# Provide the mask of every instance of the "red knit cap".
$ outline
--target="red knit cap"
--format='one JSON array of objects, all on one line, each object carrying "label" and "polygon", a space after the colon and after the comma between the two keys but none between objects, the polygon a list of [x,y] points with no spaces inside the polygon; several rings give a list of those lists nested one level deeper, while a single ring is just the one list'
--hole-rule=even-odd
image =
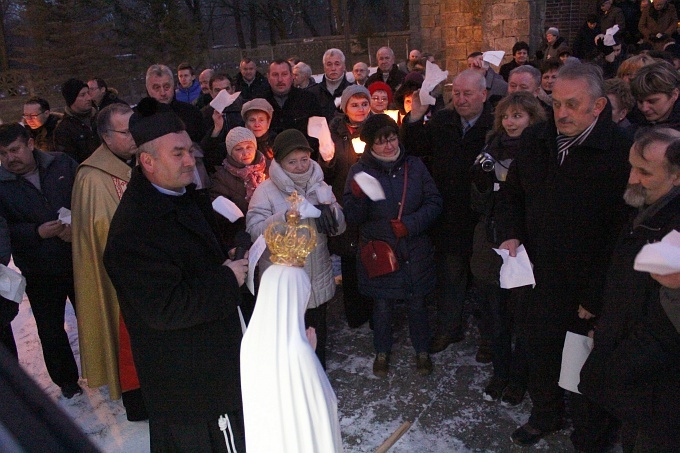
[{"label": "red knit cap", "polygon": [[368,87],[369,93],[370,91],[371,96],[377,91],[386,91],[388,99],[388,104],[392,104],[392,98],[393,94],[391,88],[385,82],[377,81],[372,83]]}]

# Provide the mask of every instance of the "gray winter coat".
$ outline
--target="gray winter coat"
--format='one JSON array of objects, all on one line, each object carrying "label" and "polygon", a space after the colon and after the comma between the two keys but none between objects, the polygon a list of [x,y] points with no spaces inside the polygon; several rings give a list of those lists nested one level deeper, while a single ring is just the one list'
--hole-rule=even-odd
[{"label": "gray winter coat", "polygon": [[[291,194],[295,190],[313,205],[319,204],[317,192],[320,188],[328,186],[323,180],[323,172],[318,164],[312,160],[313,172],[305,188],[295,186],[293,182],[276,161],[272,161],[270,166],[269,173],[270,178],[259,185],[251,198],[246,219],[246,229],[254,242],[272,222],[285,222],[285,213],[290,207],[287,199]],[[335,292],[335,286],[326,235],[318,233],[317,238],[317,245],[305,262],[305,269],[312,284],[312,290],[307,308],[316,308],[331,299]],[[332,195],[332,207],[338,222],[338,234],[342,234],[346,227],[345,219],[341,207]],[[261,276],[270,265],[269,252],[265,251],[259,262]],[[314,219],[305,219],[301,221],[316,230],[316,224]]]}]

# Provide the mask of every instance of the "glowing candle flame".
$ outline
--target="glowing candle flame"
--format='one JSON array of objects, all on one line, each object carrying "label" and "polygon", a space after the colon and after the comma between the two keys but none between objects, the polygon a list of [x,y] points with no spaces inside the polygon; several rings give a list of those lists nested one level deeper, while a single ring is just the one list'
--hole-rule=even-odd
[{"label": "glowing candle flame", "polygon": [[389,116],[396,122],[398,122],[399,112],[398,110],[385,110],[383,113]]},{"label": "glowing candle flame", "polygon": [[366,144],[358,137],[352,139],[352,145],[354,150],[356,154],[361,154],[364,152]]}]

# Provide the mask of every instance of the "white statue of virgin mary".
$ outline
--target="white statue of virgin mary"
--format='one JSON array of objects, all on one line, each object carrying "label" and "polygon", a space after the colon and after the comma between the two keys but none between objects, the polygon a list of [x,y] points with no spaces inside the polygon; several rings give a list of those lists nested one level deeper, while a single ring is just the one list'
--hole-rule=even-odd
[{"label": "white statue of virgin mary", "polygon": [[256,307],[241,344],[241,377],[246,443],[248,453],[267,452],[313,453],[320,452],[342,452],[342,441],[337,412],[337,399],[328,379],[307,338],[304,325],[304,315],[311,290],[310,280],[302,267],[273,264],[262,275]]}]

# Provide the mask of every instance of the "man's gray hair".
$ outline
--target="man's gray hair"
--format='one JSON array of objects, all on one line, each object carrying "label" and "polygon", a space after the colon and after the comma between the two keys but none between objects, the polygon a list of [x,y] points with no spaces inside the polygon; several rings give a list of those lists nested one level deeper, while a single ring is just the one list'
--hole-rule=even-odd
[{"label": "man's gray hair", "polygon": [[308,78],[312,76],[312,70],[310,66],[303,62],[298,62],[293,68],[293,69],[297,69],[300,73],[304,74]]},{"label": "man's gray hair", "polygon": [[475,79],[478,84],[478,89],[481,91],[487,89],[485,77],[481,73],[480,71],[473,69],[466,69],[460,73],[455,77],[454,81],[460,78],[470,78]]},{"label": "man's gray hair", "polygon": [[380,48],[379,48],[377,52],[376,53],[376,57],[377,59],[377,55],[380,51],[385,50],[389,51],[389,53],[392,58],[395,58],[395,56],[394,52],[390,47],[384,46]]},{"label": "man's gray hair", "polygon": [[111,119],[114,114],[123,115],[132,112],[132,108],[123,103],[114,103],[107,106],[97,114],[96,121],[97,132],[101,140],[103,141],[103,135],[111,129]]},{"label": "man's gray hair", "polygon": [[575,62],[568,62],[559,69],[557,76],[557,80],[563,79],[568,80],[578,80],[586,82],[588,86],[587,90],[593,102],[600,97],[606,97],[604,83],[602,69],[595,65],[589,63]]},{"label": "man's gray hair", "polygon": [[168,76],[174,85],[174,79],[173,73],[169,67],[165,65],[161,64],[153,64],[147,69],[145,83],[148,83],[150,77],[154,76],[159,77]]},{"label": "man's gray hair", "polygon": [[325,66],[326,60],[330,57],[332,57],[339,56],[343,64],[345,64],[345,56],[343,52],[339,49],[335,48],[331,48],[327,50],[326,50],[323,56],[322,61]]},{"label": "man's gray hair", "polygon": [[142,153],[146,153],[150,155],[155,158],[157,156],[156,143],[157,139],[155,139],[144,143],[143,144],[138,146],[136,150],[136,155],[138,156],[142,154]]},{"label": "man's gray hair", "polygon": [[649,127],[639,129],[635,136],[635,141],[632,149],[643,159],[647,160],[644,155],[645,150],[654,143],[659,143],[666,146],[665,156],[666,158],[664,164],[669,173],[674,173],[680,171],[680,131],[667,127]]},{"label": "man's gray hair", "polygon": [[528,64],[525,64],[514,69],[510,71],[509,75],[508,80],[515,74],[521,74],[525,73],[530,75],[534,80],[537,86],[541,86],[541,74],[540,70]]}]

